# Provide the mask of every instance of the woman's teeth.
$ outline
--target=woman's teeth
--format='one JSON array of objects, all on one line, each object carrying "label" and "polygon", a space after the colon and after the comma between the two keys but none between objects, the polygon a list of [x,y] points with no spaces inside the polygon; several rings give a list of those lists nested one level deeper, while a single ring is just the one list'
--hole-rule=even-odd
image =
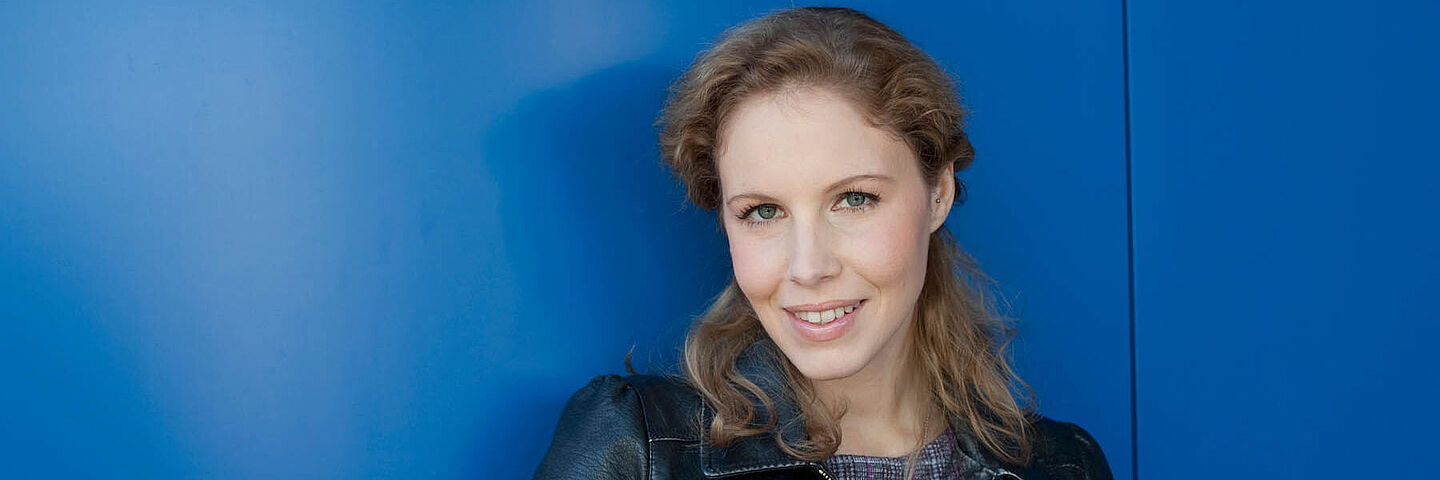
[{"label": "woman's teeth", "polygon": [[857,308],[858,304],[817,312],[803,312],[799,311],[793,312],[797,318],[813,324],[825,324],[833,321],[837,318],[841,317]]}]

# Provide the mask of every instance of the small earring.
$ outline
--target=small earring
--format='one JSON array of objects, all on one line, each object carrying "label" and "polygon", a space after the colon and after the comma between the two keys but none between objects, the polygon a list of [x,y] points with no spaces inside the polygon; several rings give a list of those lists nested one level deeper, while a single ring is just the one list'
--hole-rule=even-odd
[{"label": "small earring", "polygon": [[937,204],[942,202],[940,198],[936,198],[935,201]]}]

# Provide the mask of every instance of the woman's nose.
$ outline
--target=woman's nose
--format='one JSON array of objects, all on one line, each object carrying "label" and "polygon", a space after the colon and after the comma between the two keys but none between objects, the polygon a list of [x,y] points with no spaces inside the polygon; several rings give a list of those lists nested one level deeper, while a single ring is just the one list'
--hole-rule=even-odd
[{"label": "woman's nose", "polygon": [[801,285],[817,285],[840,274],[841,265],[835,251],[833,231],[822,217],[808,221],[798,221],[794,223],[795,229],[792,233],[790,259],[787,275],[790,280]]}]

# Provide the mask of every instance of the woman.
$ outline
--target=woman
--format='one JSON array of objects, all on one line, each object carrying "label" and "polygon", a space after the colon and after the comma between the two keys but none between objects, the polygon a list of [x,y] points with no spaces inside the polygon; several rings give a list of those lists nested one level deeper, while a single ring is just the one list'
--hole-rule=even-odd
[{"label": "woman", "polygon": [[857,11],[840,8],[801,8],[776,13],[732,29],[677,82],[660,121],[662,156],[699,207],[718,211],[730,248],[734,278],[690,330],[684,348],[683,377],[640,375],[598,377],[570,398],[536,478],[940,478],[1109,479],[1109,466],[1094,439],[1078,426],[1039,417],[1016,392],[1027,391],[1008,365],[1003,353],[1008,331],[982,292],[989,281],[942,226],[953,204],[963,199],[963,186],[954,175],[973,161],[953,83],[931,59],[893,30]]}]

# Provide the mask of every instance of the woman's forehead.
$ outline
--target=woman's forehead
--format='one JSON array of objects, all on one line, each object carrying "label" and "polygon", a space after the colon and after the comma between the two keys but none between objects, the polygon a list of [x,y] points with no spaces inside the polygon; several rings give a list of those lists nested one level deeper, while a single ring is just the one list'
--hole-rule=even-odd
[{"label": "woman's forehead", "polygon": [[728,193],[758,189],[774,189],[788,185],[826,185],[852,175],[868,174],[901,178],[911,171],[918,173],[918,167],[906,144],[887,132],[871,125],[849,101],[817,89],[749,99],[733,112],[723,136],[723,148],[716,159],[722,185]]}]

